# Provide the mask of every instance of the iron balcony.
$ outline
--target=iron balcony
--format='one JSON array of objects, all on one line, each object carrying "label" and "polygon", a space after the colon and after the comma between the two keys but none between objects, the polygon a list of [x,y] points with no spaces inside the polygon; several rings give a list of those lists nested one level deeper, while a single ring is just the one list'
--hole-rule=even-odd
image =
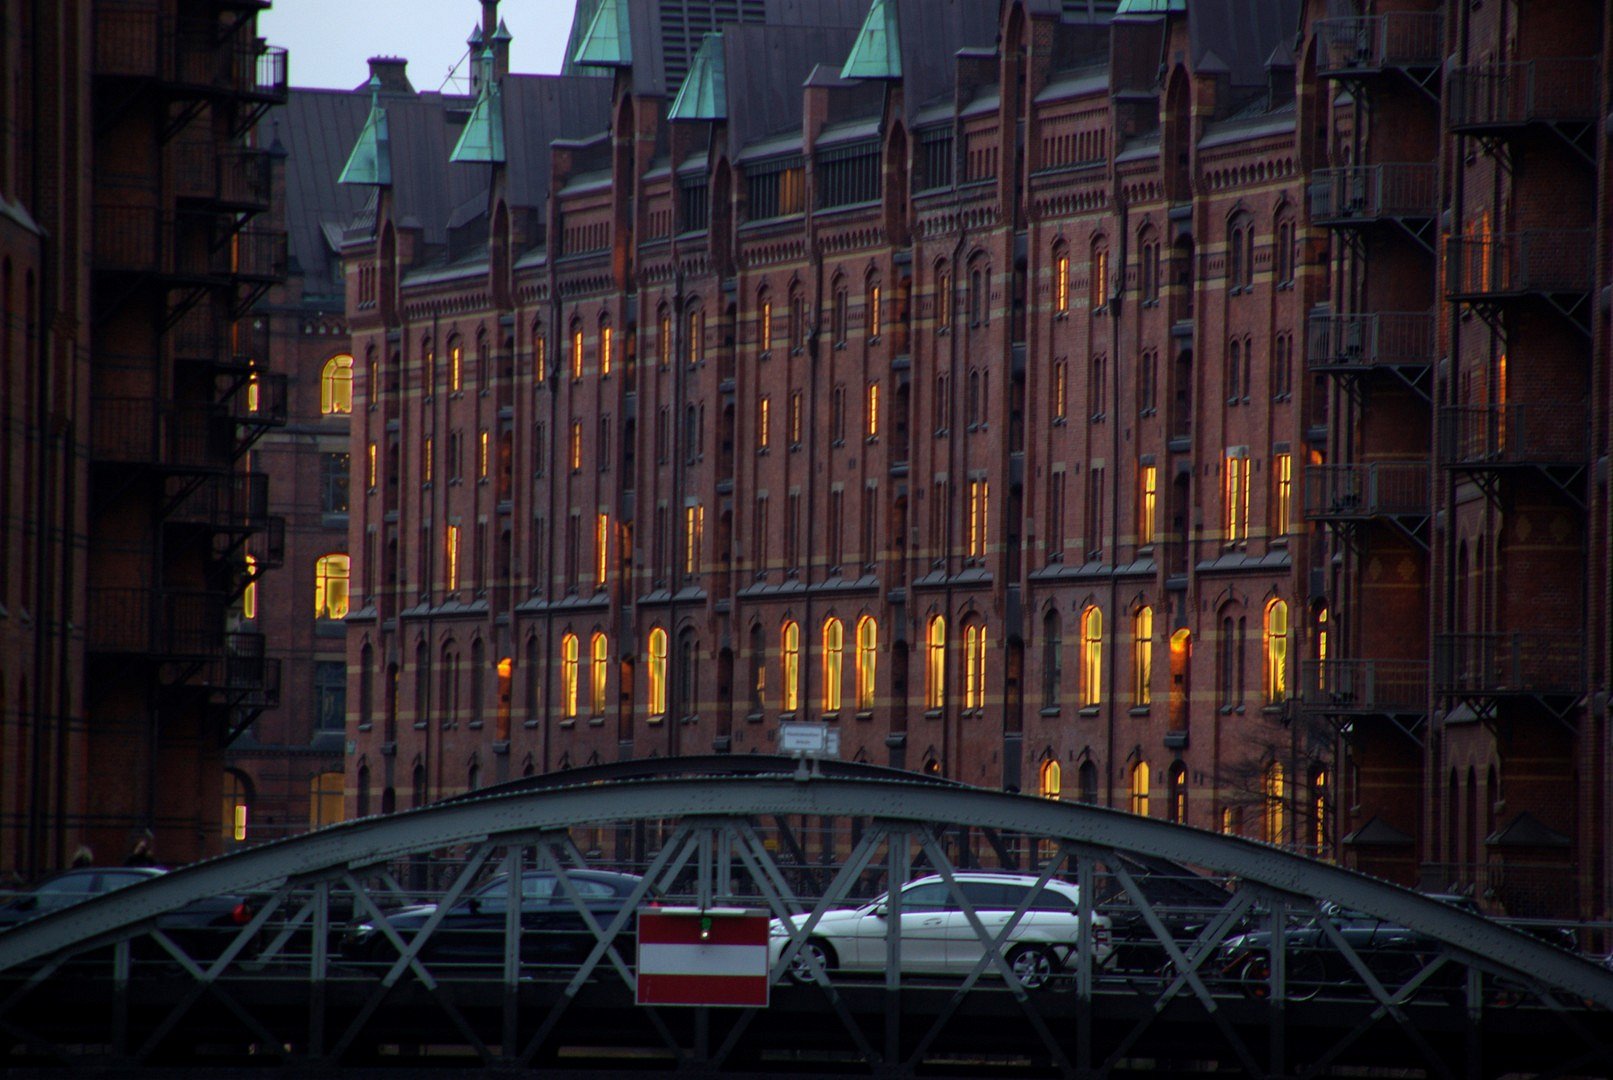
[{"label": "iron balcony", "polygon": [[1565,633],[1525,633],[1491,632],[1435,635],[1435,692],[1443,695],[1464,696],[1526,696],[1579,693],[1584,689],[1585,643],[1581,635]]},{"label": "iron balcony", "polygon": [[1307,711],[1339,715],[1406,715],[1426,712],[1428,707],[1429,667],[1427,659],[1332,659],[1303,661],[1301,667],[1301,705]]},{"label": "iron balcony", "polygon": [[218,592],[165,590],[139,586],[89,587],[88,647],[93,652],[151,654],[158,657],[209,659],[224,653],[226,597]]},{"label": "iron balcony", "polygon": [[1358,464],[1308,466],[1305,475],[1305,510],[1307,517],[1319,520],[1365,520],[1388,517],[1424,516],[1430,513],[1430,468],[1426,462],[1386,461]]},{"label": "iron balcony", "polygon": [[1382,163],[1318,170],[1313,177],[1309,190],[1311,216],[1316,223],[1333,226],[1353,226],[1381,221],[1428,220],[1437,216],[1439,199],[1437,168],[1434,164],[1414,163]]},{"label": "iron balcony", "polygon": [[1449,236],[1446,241],[1446,293],[1448,300],[1471,303],[1484,303],[1535,295],[1589,294],[1595,282],[1590,230],[1544,229],[1489,235]]},{"label": "iron balcony", "polygon": [[1457,67],[1450,71],[1445,91],[1449,125],[1453,131],[1468,133],[1500,132],[1533,124],[1590,123],[1597,119],[1600,81],[1596,57],[1561,57]]},{"label": "iron balcony", "polygon": [[1585,403],[1532,403],[1450,406],[1438,410],[1438,446],[1442,466],[1464,469],[1564,465],[1583,465],[1589,458],[1589,436]]},{"label": "iron balcony", "polygon": [[1312,312],[1308,322],[1307,365],[1313,370],[1355,371],[1380,367],[1427,367],[1432,363],[1435,347],[1435,322],[1432,312],[1379,312],[1356,314],[1334,314],[1330,309],[1320,308]]},{"label": "iron balcony", "polygon": [[1427,70],[1439,68],[1443,58],[1441,14],[1437,12],[1396,12],[1379,15],[1322,19],[1317,25],[1319,49],[1318,70],[1322,76],[1359,76],[1397,70]]}]

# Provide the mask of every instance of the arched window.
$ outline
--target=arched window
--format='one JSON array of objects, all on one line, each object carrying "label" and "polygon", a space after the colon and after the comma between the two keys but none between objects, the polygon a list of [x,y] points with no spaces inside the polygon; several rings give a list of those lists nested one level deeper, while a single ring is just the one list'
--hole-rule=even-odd
[{"label": "arched window", "polygon": [[601,376],[610,376],[614,358],[614,339],[613,330],[608,315],[602,315],[599,324],[599,367]]},{"label": "arched window", "polygon": [[541,324],[534,323],[532,330],[532,346],[534,379],[538,382],[544,382],[548,379],[547,348],[547,340]]},{"label": "arched window", "polygon": [[1044,617],[1042,639],[1043,709],[1057,708],[1062,692],[1062,621],[1057,611],[1049,610]]},{"label": "arched window", "polygon": [[871,275],[867,281],[865,306],[866,310],[866,337],[871,340],[876,340],[881,336],[883,319],[882,292],[880,280],[877,275]]},{"label": "arched window", "polygon": [[584,355],[584,335],[581,320],[573,320],[571,327],[571,351],[570,362],[572,379],[576,380],[582,378]]},{"label": "arched window", "polygon": [[782,709],[786,712],[796,712],[799,708],[800,635],[798,623],[793,620],[787,620],[781,629],[781,653]]},{"label": "arched window", "polygon": [[463,370],[463,345],[461,339],[456,336],[449,339],[449,355],[448,388],[451,393],[457,393],[462,390]]},{"label": "arched window", "polygon": [[1134,616],[1133,649],[1133,672],[1134,676],[1133,699],[1135,706],[1145,706],[1151,704],[1152,646],[1152,631],[1153,615],[1151,607],[1145,606],[1138,609]]},{"label": "arched window", "polygon": [[336,619],[346,618],[349,608],[350,557],[345,554],[327,554],[316,560],[316,587],[315,618]]},{"label": "arched window", "polygon": [[326,415],[337,414],[351,414],[352,408],[353,356],[345,354],[340,354],[328,360],[322,369],[321,380],[321,413]]},{"label": "arched window", "polygon": [[1280,845],[1284,841],[1286,829],[1286,779],[1281,762],[1273,761],[1267,767],[1264,780],[1265,810],[1265,839],[1268,843]]},{"label": "arched window", "polygon": [[1100,238],[1093,243],[1090,263],[1091,275],[1089,284],[1091,310],[1097,312],[1106,308],[1108,301],[1108,251],[1106,242]]},{"label": "arched window", "polygon": [[762,626],[754,625],[750,631],[751,697],[751,711],[759,715],[765,707],[766,675],[765,646]]},{"label": "arched window", "polygon": [[933,710],[943,708],[945,703],[946,663],[946,632],[945,617],[937,615],[929,621],[927,635],[926,707]]},{"label": "arched window", "polygon": [[602,632],[595,632],[591,639],[590,715],[597,717],[604,716],[606,709],[606,696],[608,676],[608,637]]},{"label": "arched window", "polygon": [[863,616],[857,624],[856,693],[856,703],[859,711],[868,711],[873,708],[875,699],[878,629],[877,622],[872,616]]},{"label": "arched window", "polygon": [[1043,797],[1056,800],[1061,799],[1062,773],[1061,766],[1055,758],[1049,757],[1043,761],[1040,770],[1040,793]]},{"label": "arched window", "polygon": [[1081,623],[1082,633],[1082,662],[1080,700],[1082,707],[1095,706],[1101,702],[1102,678],[1103,622],[1101,610],[1093,604],[1083,611]]},{"label": "arched window", "polygon": [[1289,623],[1287,603],[1279,599],[1274,599],[1266,606],[1264,633],[1265,682],[1266,700],[1270,703],[1280,703],[1288,698],[1287,668]]},{"label": "arched window", "polygon": [[1187,819],[1187,771],[1184,763],[1178,760],[1172,764],[1168,778],[1169,820],[1179,824],[1185,824]]},{"label": "arched window", "polygon": [[843,679],[843,623],[837,618],[831,617],[824,622],[822,633],[823,676],[822,708],[826,712],[836,712],[841,708]]},{"label": "arched window", "polygon": [[244,557],[245,572],[247,583],[242,594],[242,618],[246,620],[252,620],[256,618],[257,612],[257,561],[254,555],[247,553]]},{"label": "arched window", "polygon": [[576,634],[567,632],[563,637],[561,647],[562,673],[562,712],[565,719],[573,720],[578,716],[579,702],[579,642]]},{"label": "arched window", "polygon": [[342,821],[344,817],[343,773],[339,771],[329,771],[316,774],[312,779],[310,785],[310,828],[318,828]]},{"label": "arched window", "polygon": [[1078,800],[1083,803],[1090,804],[1096,804],[1098,800],[1098,779],[1096,766],[1090,759],[1082,762],[1078,769]]},{"label": "arched window", "polygon": [[759,294],[758,313],[758,352],[765,357],[770,351],[773,334],[772,305],[769,292],[764,288]]},{"label": "arched window", "polygon": [[982,623],[972,622],[965,626],[965,677],[964,710],[982,710],[984,705],[984,691],[986,644],[986,626]]},{"label": "arched window", "polygon": [[[1312,839],[1313,853],[1319,858],[1326,858],[1328,854],[1327,771],[1322,766],[1315,766],[1310,774],[1310,787],[1312,802]],[[1493,806],[1493,797],[1486,800],[1486,806]],[[1494,771],[1492,766],[1491,774],[1493,790],[1493,779]]]},{"label": "arched window", "polygon": [[1146,760],[1140,760],[1133,765],[1130,776],[1130,811],[1139,816],[1149,816],[1149,796],[1150,770]]},{"label": "arched window", "polygon": [[1054,247],[1052,270],[1053,311],[1057,315],[1064,315],[1069,311],[1070,283],[1069,279],[1070,263],[1067,249],[1062,243]]},{"label": "arched window", "polygon": [[667,677],[668,637],[666,631],[659,627],[653,627],[649,635],[648,643],[649,712],[652,717],[663,717],[667,711],[668,689]]},{"label": "arched window", "polygon": [[950,330],[952,319],[952,291],[951,276],[949,272],[943,269],[938,271],[936,281],[935,320],[937,327],[941,330]]}]

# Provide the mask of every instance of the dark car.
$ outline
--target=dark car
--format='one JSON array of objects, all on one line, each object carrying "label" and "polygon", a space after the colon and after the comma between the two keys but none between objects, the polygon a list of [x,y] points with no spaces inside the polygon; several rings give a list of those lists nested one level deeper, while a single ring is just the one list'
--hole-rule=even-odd
[{"label": "dark car", "polygon": [[[1171,860],[1132,853],[1115,853],[1112,857],[1123,865],[1173,941],[1185,951],[1233,897],[1222,882]],[[1098,908],[1111,919],[1115,950],[1106,970],[1117,976],[1174,976],[1175,967],[1168,953],[1129,894],[1116,882]]]},{"label": "dark car", "polygon": [[[167,872],[160,867],[81,867],[61,872],[0,904],[0,932],[26,921],[112,891],[148,881]],[[194,958],[213,957],[222,953],[239,929],[251,921],[255,912],[249,898],[227,894],[199,899],[157,917],[154,924]]]},{"label": "dark car", "polygon": [[[582,912],[567,895],[555,872],[534,870],[522,874],[520,958],[524,966],[575,966],[585,960],[597,940],[586,924]],[[418,955],[427,964],[492,966],[504,963],[509,878],[498,874],[453,905],[434,930]],[[565,875],[602,931],[631,900],[643,881],[639,876],[606,871],[574,870]],[[350,924],[342,936],[341,955],[349,961],[392,963],[400,952],[372,918]],[[386,922],[407,946],[438,909],[437,903],[412,905],[386,914]],[[631,919],[614,941],[625,961],[632,962],[637,918]],[[645,898],[652,904],[658,899],[653,893]]]}]

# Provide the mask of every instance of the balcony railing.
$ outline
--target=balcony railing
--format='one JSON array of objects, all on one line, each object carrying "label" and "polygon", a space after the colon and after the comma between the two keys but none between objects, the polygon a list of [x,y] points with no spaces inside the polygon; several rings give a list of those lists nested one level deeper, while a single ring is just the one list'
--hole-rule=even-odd
[{"label": "balcony railing", "polygon": [[1451,236],[1446,239],[1446,292],[1449,300],[1471,302],[1531,294],[1584,294],[1594,287],[1593,251],[1589,230],[1545,229],[1485,236]]},{"label": "balcony railing", "polygon": [[1562,57],[1453,68],[1446,83],[1449,125],[1458,132],[1508,128],[1537,123],[1589,123],[1597,118],[1600,82],[1598,64],[1594,57]]},{"label": "balcony railing", "polygon": [[221,146],[208,138],[195,138],[177,142],[171,156],[171,171],[177,196],[240,209],[266,209],[271,199],[271,158],[266,150],[232,144]]},{"label": "balcony railing", "polygon": [[220,35],[220,23],[207,17],[174,19],[160,14],[155,3],[149,7],[98,5],[94,20],[96,74],[109,77],[149,79],[206,94],[222,93],[268,104],[284,103],[289,87],[286,50],[254,40]]},{"label": "balcony railing", "polygon": [[1379,517],[1426,515],[1430,512],[1430,468],[1426,462],[1375,462],[1362,464],[1308,466],[1306,470],[1305,510],[1310,518],[1337,520],[1362,520]]},{"label": "balcony railing", "polygon": [[1320,224],[1350,224],[1399,219],[1431,219],[1437,215],[1439,202],[1437,168],[1434,164],[1412,163],[1382,163],[1320,170],[1316,173],[1309,190],[1311,215]]},{"label": "balcony railing", "polygon": [[256,632],[237,631],[224,634],[224,657],[213,677],[214,685],[227,690],[245,691],[262,689],[265,683],[267,662],[264,634]]},{"label": "balcony railing", "polygon": [[233,320],[206,307],[196,307],[185,315],[170,332],[176,359],[239,372],[265,363],[269,356],[269,330],[267,320],[261,317],[251,317]]},{"label": "balcony railing", "polygon": [[1429,666],[1426,660],[1398,659],[1328,659],[1303,661],[1301,699],[1305,709],[1338,714],[1406,714],[1423,712],[1428,708]]},{"label": "balcony railing", "polygon": [[1584,690],[1585,641],[1581,635],[1557,633],[1470,633],[1435,635],[1435,688],[1438,693],[1455,695],[1574,694]]},{"label": "balcony railing", "polygon": [[221,593],[155,590],[143,587],[92,587],[88,590],[89,612],[88,640],[90,649],[103,652],[144,653],[162,657],[211,657],[223,652],[225,599]]},{"label": "balcony railing", "polygon": [[159,403],[148,397],[97,396],[92,402],[93,429],[93,456],[97,461],[146,465],[188,471],[212,471],[228,468],[234,456],[230,425],[219,417],[216,407],[208,405]]},{"label": "balcony railing", "polygon": [[1308,364],[1313,369],[1385,366],[1426,366],[1432,363],[1435,346],[1435,323],[1432,313],[1414,312],[1378,312],[1366,314],[1333,314],[1325,309],[1311,314],[1308,325]]},{"label": "balcony railing", "polygon": [[1318,70],[1321,75],[1361,74],[1391,69],[1430,69],[1440,66],[1443,54],[1441,17],[1438,12],[1399,12],[1373,16],[1330,18],[1318,22],[1319,59]]},{"label": "balcony railing", "polygon": [[263,527],[269,519],[269,476],[261,471],[214,476],[197,486],[180,501],[170,516],[171,520],[206,525],[219,530],[242,532],[253,532]]},{"label": "balcony railing", "polygon": [[1438,416],[1440,461],[1443,465],[1467,468],[1510,465],[1574,465],[1586,463],[1589,453],[1588,412],[1584,403],[1530,403],[1519,404],[1442,407]]},{"label": "balcony railing", "polygon": [[238,423],[250,426],[281,426],[288,419],[288,377],[282,373],[254,372],[239,385],[228,404],[228,415]]}]

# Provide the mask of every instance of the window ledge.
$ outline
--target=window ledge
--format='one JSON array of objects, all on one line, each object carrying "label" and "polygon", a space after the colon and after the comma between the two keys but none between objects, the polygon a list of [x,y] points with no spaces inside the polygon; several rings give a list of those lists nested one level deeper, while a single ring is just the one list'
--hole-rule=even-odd
[{"label": "window ledge", "polygon": [[605,717],[601,715],[588,717],[588,725],[591,727],[597,727],[602,726],[605,722]]},{"label": "window ledge", "polygon": [[765,718],[764,713],[758,711],[746,714],[744,718],[747,723],[761,723]]},{"label": "window ledge", "polygon": [[1037,714],[1043,717],[1057,717],[1061,715],[1061,708],[1058,706],[1042,707]]},{"label": "window ledge", "polygon": [[1095,717],[1099,715],[1101,706],[1095,705],[1082,706],[1079,710],[1079,715],[1085,717]]},{"label": "window ledge", "polygon": [[559,722],[559,726],[564,729],[570,729],[575,727],[577,721],[575,717],[571,717],[569,718],[564,718]]},{"label": "window ledge", "polygon": [[855,719],[859,721],[871,721],[874,715],[872,711],[860,711],[855,714]]},{"label": "window ledge", "polygon": [[1129,709],[1128,715],[1135,717],[1143,716],[1147,716],[1151,714],[1151,705],[1136,705]]},{"label": "window ledge", "polygon": [[819,719],[823,722],[838,722],[840,719],[840,713],[837,711],[822,713]]},{"label": "window ledge", "polygon": [[647,723],[658,726],[664,722],[665,718],[665,714],[647,716]]},{"label": "window ledge", "polygon": [[940,719],[943,715],[943,709],[928,709],[923,714],[924,719]]}]

